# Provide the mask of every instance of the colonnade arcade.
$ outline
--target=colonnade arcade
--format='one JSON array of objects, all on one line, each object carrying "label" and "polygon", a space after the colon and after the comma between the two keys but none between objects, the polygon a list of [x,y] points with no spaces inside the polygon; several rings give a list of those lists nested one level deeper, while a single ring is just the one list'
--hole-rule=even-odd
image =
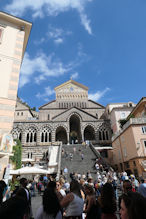
[{"label": "colonnade arcade", "polygon": [[16,139],[16,138],[20,140],[24,146],[33,145],[31,146],[42,145],[46,145],[51,144],[51,142],[63,141],[63,144],[81,143],[87,140],[99,142],[102,141],[106,141],[110,140],[110,133],[109,128],[105,123],[101,124],[97,127],[94,126],[94,123],[90,122],[90,123],[82,121],[82,119],[79,114],[74,113],[68,118],[66,122],[60,122],[53,126],[48,123],[41,125],[43,124],[37,123],[33,123],[25,125],[24,122],[22,126],[22,124],[15,124],[15,125],[12,131],[13,138]]}]

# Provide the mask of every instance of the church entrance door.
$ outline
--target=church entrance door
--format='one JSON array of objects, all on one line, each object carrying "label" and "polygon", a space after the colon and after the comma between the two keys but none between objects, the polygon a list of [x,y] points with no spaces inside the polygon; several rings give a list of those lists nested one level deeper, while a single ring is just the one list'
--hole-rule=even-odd
[{"label": "church entrance door", "polygon": [[70,122],[69,120],[70,126],[70,144],[81,143],[82,140],[81,135],[80,120],[78,116],[76,115],[72,115],[70,118]]},{"label": "church entrance door", "polygon": [[56,133],[56,141],[62,141],[63,144],[67,144],[67,134],[65,129],[63,128],[65,127],[61,127],[61,126],[57,128]]}]

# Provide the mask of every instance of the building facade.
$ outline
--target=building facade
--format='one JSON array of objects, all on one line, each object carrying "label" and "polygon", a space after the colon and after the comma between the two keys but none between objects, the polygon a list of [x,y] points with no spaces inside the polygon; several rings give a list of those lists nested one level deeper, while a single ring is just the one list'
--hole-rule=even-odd
[{"label": "building facade", "polygon": [[111,144],[111,133],[110,124],[109,120],[105,118],[105,107],[93,101],[88,99],[88,87],[85,86],[73,80],[70,80],[66,82],[55,88],[56,99],[44,105],[39,108],[39,112],[32,112],[28,106],[27,106],[19,100],[17,101],[15,115],[15,120],[13,129],[12,133],[14,138],[18,138],[21,140],[23,147],[23,158],[31,157],[36,160],[41,159],[43,153],[47,150],[49,145],[62,141],[64,144],[81,143],[88,140],[92,141],[93,144],[99,144],[102,146],[106,146]]},{"label": "building facade", "polygon": [[112,103],[107,105],[106,108],[106,113],[107,117],[110,121],[111,123],[111,127],[113,134],[115,134],[121,130],[119,121],[121,120],[125,120],[129,115],[133,109],[134,109],[135,105],[134,103],[130,101],[131,102],[123,103]]},{"label": "building facade", "polygon": [[10,144],[10,133],[12,129],[14,120],[15,107],[16,103],[17,95],[17,90],[19,78],[20,69],[22,61],[26,47],[30,32],[32,24],[31,23],[2,12],[0,12],[0,69],[1,73],[0,86],[0,179],[2,178],[4,167],[5,169],[7,165],[9,160],[9,155],[13,148],[7,147],[8,140]]},{"label": "building facade", "polygon": [[[112,145],[113,149],[112,154],[111,161],[114,167],[119,171],[127,171],[130,175],[130,173],[134,173],[137,176],[144,176],[146,177],[146,128],[146,99],[144,96],[135,107],[132,111],[129,116],[129,119],[127,122],[119,132],[112,137]],[[134,118],[130,118],[131,116]]]}]

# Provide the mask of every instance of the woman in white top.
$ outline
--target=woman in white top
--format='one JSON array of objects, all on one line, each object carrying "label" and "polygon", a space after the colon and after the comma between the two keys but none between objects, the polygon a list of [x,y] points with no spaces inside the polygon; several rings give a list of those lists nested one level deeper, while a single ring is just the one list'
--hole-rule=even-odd
[{"label": "woman in white top", "polygon": [[69,193],[62,199],[61,203],[61,207],[64,208],[65,208],[65,218],[71,219],[69,218],[75,219],[73,218],[77,219],[81,219],[82,217],[84,202],[81,195],[80,188],[80,184],[75,180],[73,180],[70,184],[70,193]]},{"label": "woman in white top", "polygon": [[61,208],[59,202],[59,201],[55,192],[53,189],[46,189],[44,192],[43,199],[43,203],[38,210],[36,215],[35,219],[62,219],[62,215],[60,210]]}]

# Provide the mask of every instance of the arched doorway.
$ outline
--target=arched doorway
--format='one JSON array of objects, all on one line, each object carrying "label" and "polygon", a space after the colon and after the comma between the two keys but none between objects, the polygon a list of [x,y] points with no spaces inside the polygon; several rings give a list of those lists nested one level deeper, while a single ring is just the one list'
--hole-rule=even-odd
[{"label": "arched doorway", "polygon": [[74,114],[74,116],[73,114],[70,118],[69,125],[70,123],[70,143],[72,144],[77,143],[81,143],[82,140],[81,135],[80,120],[78,116]]},{"label": "arched doorway", "polygon": [[64,127],[61,126],[57,128],[56,131],[56,139],[55,137],[56,141],[62,141],[63,144],[67,144],[67,135],[66,131]]},{"label": "arched doorway", "polygon": [[93,127],[89,125],[85,128],[84,133],[84,138],[85,142],[87,140],[95,140],[95,131]]}]

